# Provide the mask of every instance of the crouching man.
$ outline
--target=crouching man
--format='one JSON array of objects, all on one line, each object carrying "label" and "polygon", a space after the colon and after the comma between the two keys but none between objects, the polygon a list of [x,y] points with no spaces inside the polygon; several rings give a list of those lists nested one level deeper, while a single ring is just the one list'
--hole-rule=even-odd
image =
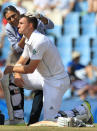
[{"label": "crouching man", "polygon": [[[18,30],[20,34],[24,34],[25,38],[26,37],[24,50],[22,54],[22,55],[18,61],[15,66],[7,66],[4,72],[4,74],[13,73],[18,73],[22,74],[22,76],[25,84],[26,82],[27,84],[27,80],[29,80],[31,84],[31,79],[29,76],[29,74],[33,74],[33,72],[37,69],[38,72],[41,76],[43,78],[41,83],[42,83],[43,96],[44,98],[43,102],[44,118],[45,120],[52,119],[53,119],[55,115],[56,115],[60,108],[62,100],[62,97],[67,89],[69,88],[70,84],[70,80],[67,73],[64,69],[64,66],[61,59],[57,49],[54,44],[52,44],[48,37],[40,33],[37,30],[36,31],[38,22],[37,19],[30,14],[24,14],[26,15],[21,15],[21,17],[19,21]],[[30,57],[30,62],[27,66],[26,63]],[[24,88],[26,87],[24,83]]]}]

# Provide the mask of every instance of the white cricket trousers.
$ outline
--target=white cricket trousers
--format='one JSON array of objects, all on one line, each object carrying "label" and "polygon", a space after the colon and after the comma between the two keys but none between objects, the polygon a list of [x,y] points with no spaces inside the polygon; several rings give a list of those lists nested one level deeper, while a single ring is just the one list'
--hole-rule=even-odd
[{"label": "white cricket trousers", "polygon": [[25,83],[24,88],[25,88],[29,90],[35,91],[36,90],[43,90],[42,86],[43,80],[42,76],[36,71],[38,70],[35,70],[34,73],[28,74],[22,74],[22,76],[24,80],[24,85]]},{"label": "white cricket trousers", "polygon": [[43,104],[44,116],[44,120],[53,119],[60,109],[61,104],[62,102],[62,98],[65,92],[70,86],[70,80],[68,76],[67,76],[64,78],[58,80],[48,79],[50,80],[44,79],[43,79],[40,74],[36,72],[37,73],[31,74],[25,74],[24,73],[23,78],[25,82],[25,87],[23,88],[29,89],[34,91],[35,90],[39,89],[43,90]]},{"label": "white cricket trousers", "polygon": [[49,120],[54,118],[60,109],[62,102],[62,98],[65,92],[69,87],[70,89],[70,80],[68,76],[64,78],[59,80],[44,80],[43,91],[44,100],[43,104],[44,112],[44,119],[46,120],[50,119]]}]

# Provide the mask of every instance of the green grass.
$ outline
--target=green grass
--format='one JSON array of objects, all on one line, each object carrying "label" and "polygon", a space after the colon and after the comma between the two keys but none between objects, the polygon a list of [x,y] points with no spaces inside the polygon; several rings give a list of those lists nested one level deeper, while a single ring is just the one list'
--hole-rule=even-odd
[{"label": "green grass", "polygon": [[59,130],[64,131],[97,131],[97,125],[94,126],[96,127],[80,127],[79,128],[71,127],[73,128],[69,127],[36,127],[22,126],[14,126],[8,125],[10,126],[5,125],[1,125],[3,126],[0,126],[0,131],[61,131]]}]

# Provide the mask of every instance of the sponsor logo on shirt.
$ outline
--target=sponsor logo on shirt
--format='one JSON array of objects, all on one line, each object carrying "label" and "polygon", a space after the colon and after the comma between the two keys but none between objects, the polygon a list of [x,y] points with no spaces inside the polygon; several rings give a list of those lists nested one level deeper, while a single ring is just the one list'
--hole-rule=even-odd
[{"label": "sponsor logo on shirt", "polygon": [[34,48],[33,50],[33,54],[34,56],[37,52]]}]

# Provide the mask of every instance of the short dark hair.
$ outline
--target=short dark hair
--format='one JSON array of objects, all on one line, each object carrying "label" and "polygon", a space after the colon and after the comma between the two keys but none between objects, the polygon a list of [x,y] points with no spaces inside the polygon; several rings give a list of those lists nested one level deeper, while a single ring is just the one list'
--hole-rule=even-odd
[{"label": "short dark hair", "polygon": [[23,15],[20,15],[20,19],[24,17],[27,18],[27,19],[29,23],[33,23],[34,29],[37,29],[38,23],[38,22],[37,18],[33,16],[29,16],[25,14],[21,14]]},{"label": "short dark hair", "polygon": [[6,18],[5,16],[8,11],[12,11],[18,13],[18,11],[14,6],[10,5],[6,7],[3,11],[3,16]]}]

